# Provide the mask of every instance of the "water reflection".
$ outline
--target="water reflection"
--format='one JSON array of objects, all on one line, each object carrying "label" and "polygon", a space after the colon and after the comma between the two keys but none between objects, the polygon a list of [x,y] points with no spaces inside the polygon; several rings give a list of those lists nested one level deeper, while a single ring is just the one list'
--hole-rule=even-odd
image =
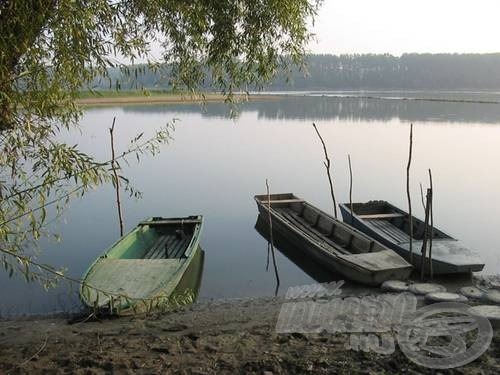
[{"label": "water reflection", "polygon": [[[280,252],[314,280],[319,283],[328,282],[334,280],[340,280],[342,279],[341,275],[337,275],[324,268],[319,264],[308,257],[304,253],[301,249],[297,247],[278,231],[273,230],[273,240],[275,249],[279,250]],[[264,238],[268,241],[270,241],[268,220],[260,215],[259,214],[255,226],[255,230]],[[266,263],[269,264],[269,254]]]},{"label": "water reflection", "polygon": [[[500,104],[427,101],[379,99],[374,98],[319,96],[272,96],[267,100],[253,100],[239,105],[239,113],[256,112],[259,119],[302,120],[338,120],[361,121],[389,121],[393,119],[398,119],[404,122],[424,122],[428,121],[439,122],[500,123]],[[175,112],[180,114],[185,113],[201,112],[203,117],[210,118],[229,118],[230,110],[225,103],[208,103],[205,107],[198,104],[189,103],[175,106]],[[169,113],[174,112],[174,106],[164,105],[166,106],[130,106],[124,107],[124,112],[135,113]]]},{"label": "water reflection", "polygon": [[188,295],[192,297],[193,303],[198,299],[199,293],[202,281],[204,264],[205,258],[205,251],[199,246],[190,264],[173,293],[173,296],[183,296]]},{"label": "water reflection", "polygon": [[[203,281],[200,286],[199,299],[273,296],[275,289],[275,277],[271,263],[266,273],[267,241],[255,231],[256,207],[252,197],[265,189],[265,180],[269,179],[272,191],[292,191],[327,211],[332,207],[323,162],[325,156],[309,119],[315,119],[326,141],[334,166],[335,189],[339,201],[350,199],[347,154],[351,155],[353,170],[353,199],[361,201],[384,198],[401,207],[406,207],[406,163],[408,155],[408,120],[415,120],[415,142],[411,186],[415,216],[425,217],[420,202],[419,182],[427,181],[429,167],[435,177],[435,222],[446,231],[452,233],[479,252],[486,262],[485,273],[497,273],[500,268],[497,232],[500,201],[495,198],[500,190],[500,175],[497,164],[500,159],[500,127],[492,125],[500,120],[498,106],[489,104],[421,102],[297,96],[243,104],[239,119],[228,119],[228,108],[223,104],[209,103],[203,113],[197,104],[183,105],[95,108],[87,110],[81,122],[82,132],[69,133],[64,140],[104,161],[109,158],[109,126],[116,115],[116,150],[126,150],[132,137],[143,131],[147,137],[173,117],[181,118],[174,133],[175,140],[153,158],[144,157],[139,164],[123,165],[124,173],[144,195],[138,201],[124,194],[123,203],[126,231],[148,216],[182,216],[192,213],[202,213],[207,219],[200,243],[207,252],[203,267]],[[67,268],[69,276],[80,278],[88,267],[118,236],[114,189],[110,186],[105,186],[73,201],[61,222],[54,224],[54,231],[62,235],[62,242],[42,241],[39,262]],[[8,273],[0,272],[0,315],[49,312],[72,309],[79,303],[66,285],[47,293],[38,285],[25,283],[20,274],[9,280]],[[332,277],[295,251],[290,251],[280,243],[276,255],[281,284],[279,293],[284,294],[288,287],[328,280]],[[319,121],[320,115],[329,120]]]}]

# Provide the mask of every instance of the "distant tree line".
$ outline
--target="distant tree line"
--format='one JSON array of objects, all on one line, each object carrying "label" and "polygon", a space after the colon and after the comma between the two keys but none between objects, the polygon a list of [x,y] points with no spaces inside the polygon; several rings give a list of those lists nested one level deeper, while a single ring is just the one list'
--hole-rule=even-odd
[{"label": "distant tree line", "polygon": [[[305,77],[299,72],[294,72],[292,79],[294,89],[408,89],[423,90],[496,89],[500,89],[500,53],[493,54],[403,54],[400,58],[388,54],[380,55],[373,54],[336,56],[332,55],[309,55],[307,61],[309,74]],[[280,89],[287,87],[285,77],[281,76],[272,83],[271,88]]]},{"label": "distant tree line", "polygon": [[[307,55],[307,72],[296,68],[288,72],[280,71],[268,85],[260,88],[267,90],[347,90],[351,89],[380,90],[489,90],[500,89],[500,53],[491,54],[404,54],[400,57],[384,54],[324,55]],[[114,88],[119,87],[123,89],[143,88],[154,89],[171,89],[169,78],[170,68],[160,67],[154,70],[144,66],[129,66],[127,74],[118,69],[113,69],[108,80],[96,79],[93,86],[98,89]],[[203,84],[204,89],[210,90],[212,84],[209,73]],[[247,87],[247,89],[254,90],[258,87]]]}]

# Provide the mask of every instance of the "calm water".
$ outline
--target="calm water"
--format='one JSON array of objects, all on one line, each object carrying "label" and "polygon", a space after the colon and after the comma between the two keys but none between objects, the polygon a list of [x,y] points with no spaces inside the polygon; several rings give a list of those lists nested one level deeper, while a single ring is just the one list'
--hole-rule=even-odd
[{"label": "calm water", "polygon": [[[500,273],[500,251],[497,240],[500,212],[500,105],[307,96],[301,95],[259,100],[242,105],[238,119],[231,119],[224,104],[210,104],[204,110],[195,104],[160,106],[139,106],[88,109],[81,123],[82,134],[66,134],[63,138],[102,159],[108,159],[110,154],[108,128],[116,115],[116,145],[119,150],[125,149],[129,139],[140,132],[148,133],[177,117],[174,141],[155,157],[144,157],[139,165],[133,159],[124,172],[143,193],[143,199],[124,198],[123,206],[127,231],[145,217],[203,214],[206,220],[201,242],[206,253],[200,299],[275,295],[275,281],[272,267],[266,272],[267,242],[255,228],[258,213],[252,195],[266,192],[265,179],[269,179],[272,192],[292,192],[329,212],[332,208],[324,167],[322,149],[311,125],[315,121],[327,142],[332,161],[337,201],[347,201],[349,188],[347,154],[351,155],[354,177],[353,200],[385,199],[406,208],[405,187],[409,124],[414,122],[414,155],[412,169],[412,195],[416,214],[422,217],[419,183],[427,184],[427,169],[432,167],[435,190],[434,212],[436,225],[468,244],[479,252],[486,262],[485,273]],[[80,277],[96,256],[118,238],[118,226],[113,189],[103,187],[72,203],[61,221],[53,226],[64,237],[61,243],[43,243],[41,261],[67,267],[69,275]],[[45,293],[38,285],[26,285],[20,277],[10,279],[1,272],[0,314],[40,313],[77,308],[78,300],[67,286]],[[281,280],[280,294],[290,286],[328,279],[328,274],[311,272],[311,265],[298,266],[279,251],[277,259]],[[302,257],[286,253],[291,258],[300,263]]]}]

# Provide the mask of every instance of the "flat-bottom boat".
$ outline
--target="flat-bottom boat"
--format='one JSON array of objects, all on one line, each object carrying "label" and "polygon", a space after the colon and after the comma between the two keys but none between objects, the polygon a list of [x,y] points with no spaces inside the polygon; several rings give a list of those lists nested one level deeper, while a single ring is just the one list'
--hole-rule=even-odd
[{"label": "flat-bottom boat", "polygon": [[199,240],[203,223],[203,216],[191,216],[180,218],[166,218],[156,217],[140,222],[136,228],[113,244],[105,253],[95,260],[85,274],[80,290],[80,297],[83,303],[88,307],[101,309],[108,308],[121,315],[157,308],[170,301],[173,295],[186,294],[191,285],[199,284],[199,278],[192,277],[192,271],[199,270],[203,263],[203,252],[199,247]]},{"label": "flat-bottom boat", "polygon": [[[352,203],[352,211],[349,203],[339,205],[344,221],[374,238],[395,251],[406,259],[410,260],[410,234],[409,215],[404,211],[385,201],[372,201],[365,203]],[[469,249],[461,242],[440,230],[434,227],[432,235],[432,265],[434,274],[444,274],[467,273],[483,270],[484,263],[478,254]],[[425,223],[420,219],[413,217],[412,263],[419,270],[421,266],[421,250],[423,242]],[[428,265],[428,251],[424,267],[427,271]]]},{"label": "flat-bottom boat", "polygon": [[361,232],[338,220],[290,193],[284,194],[271,194],[269,201],[267,195],[256,195],[255,199],[260,213],[263,217],[268,217],[270,207],[273,229],[279,231],[302,250],[305,256],[310,257],[328,269],[353,281],[369,285],[377,285],[389,279],[408,279],[413,267],[397,254]]}]

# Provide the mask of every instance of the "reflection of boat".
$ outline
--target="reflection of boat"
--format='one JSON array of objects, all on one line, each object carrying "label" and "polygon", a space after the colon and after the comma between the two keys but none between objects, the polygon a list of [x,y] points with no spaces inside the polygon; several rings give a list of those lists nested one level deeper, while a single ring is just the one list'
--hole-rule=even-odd
[{"label": "reflection of boat", "polygon": [[[402,210],[385,201],[372,201],[365,203],[354,203],[352,217],[349,204],[341,204],[340,208],[344,221],[352,225],[391,248],[407,259],[409,259],[409,246],[410,240],[408,214]],[[465,273],[482,270],[484,266],[482,259],[478,255],[467,248],[459,241],[439,230],[434,227],[432,241],[432,255],[433,273],[438,274]],[[413,265],[420,269],[421,257],[420,251],[422,247],[425,223],[413,216]]]},{"label": "reflection of boat", "polygon": [[109,307],[122,314],[139,310],[149,310],[176,299],[182,294],[191,299],[195,297],[194,292],[187,296],[187,290],[199,286],[201,275],[195,275],[194,271],[203,266],[204,255],[198,244],[203,222],[202,216],[191,216],[183,218],[154,218],[139,223],[137,227],[114,244],[91,265],[84,277],[84,281],[80,289],[80,297],[84,304],[90,307],[105,308]]},{"label": "reflection of boat", "polygon": [[194,255],[193,258],[174,291],[170,296],[170,299],[178,299],[180,303],[184,302],[184,298],[188,298],[192,302],[196,301],[201,286],[205,256],[205,251],[199,246]]},{"label": "reflection of boat", "polygon": [[[329,282],[337,279],[341,279],[340,275],[335,279],[335,275],[310,258],[308,257],[304,257],[303,252],[299,249],[283,235],[275,230],[273,230],[273,245],[284,255],[318,283]],[[259,214],[255,226],[255,228],[259,234],[267,240],[270,241],[269,230],[269,224],[267,218]]]},{"label": "reflection of boat", "polygon": [[[325,213],[290,193],[270,195],[270,202],[273,227],[293,242],[306,254],[330,270],[341,274],[351,280],[365,284],[376,285],[388,279],[407,279],[411,272],[412,266],[394,252],[357,230]],[[268,216],[268,195],[259,195],[255,197],[260,214],[264,216]]]}]

